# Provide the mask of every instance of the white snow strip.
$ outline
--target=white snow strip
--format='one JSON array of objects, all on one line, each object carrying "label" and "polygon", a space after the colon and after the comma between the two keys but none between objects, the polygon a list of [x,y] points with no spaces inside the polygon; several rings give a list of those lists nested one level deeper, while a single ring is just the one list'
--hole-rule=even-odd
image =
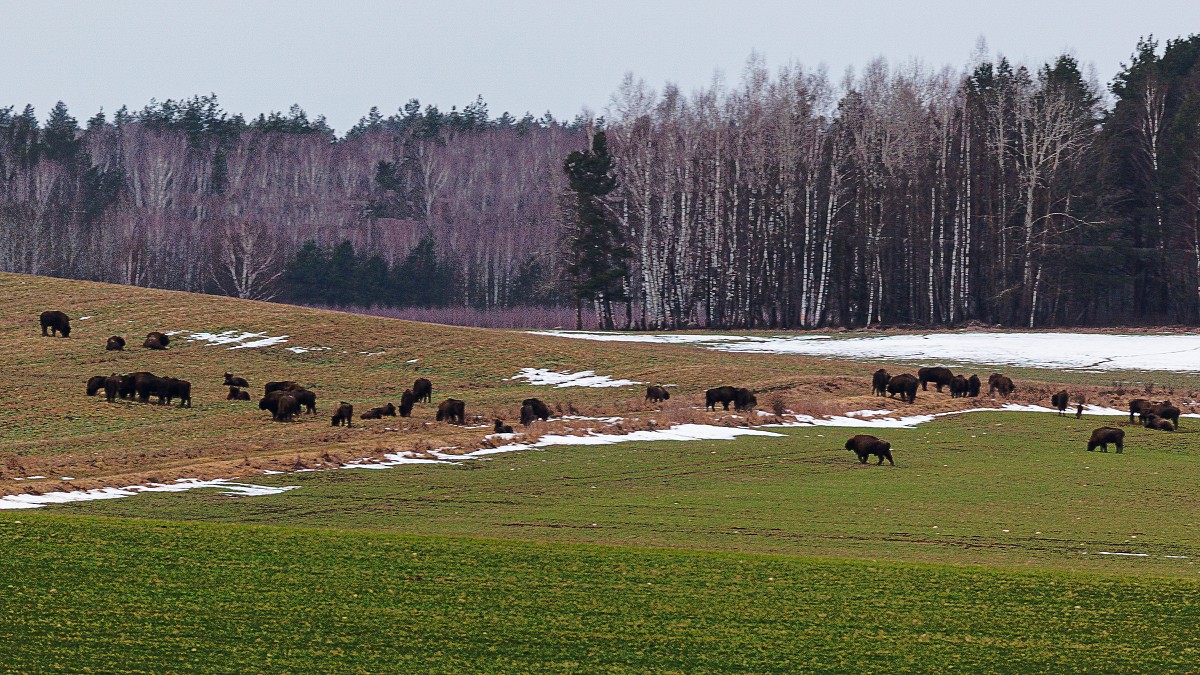
[{"label": "white snow strip", "polygon": [[298,354],[320,351],[332,350],[332,347],[311,347],[307,348],[294,346],[292,347],[286,347],[285,350]]},{"label": "white snow strip", "polygon": [[863,410],[847,412],[845,416],[852,417],[863,417],[861,418],[876,417],[890,414],[894,411],[885,409],[879,410]]},{"label": "white snow strip", "polygon": [[1147,371],[1200,372],[1200,335],[1178,334],[1139,335],[1053,332],[977,332],[889,335],[874,337],[837,338],[827,335],[786,335],[767,337],[728,335],[597,333],[566,331],[538,331],[533,334],[598,341],[691,344],[717,350],[752,353],[798,354],[853,359],[882,359],[956,366],[973,365],[1014,366],[1096,372],[1118,370]]},{"label": "white snow strip", "polygon": [[[1057,413],[1056,409],[1035,405],[1006,404],[998,408],[973,408],[939,413],[904,416],[898,418],[874,416],[870,419],[860,419],[859,416],[866,417],[865,413],[888,413],[893,411],[853,411],[841,416],[837,415],[823,418],[801,414],[793,415],[795,421],[764,425],[768,427],[799,427],[812,426],[870,428],[902,428],[911,429],[940,417],[977,412],[1024,412]],[[1085,405],[1084,415],[1117,416],[1128,416],[1129,412],[1100,406]]]},{"label": "white snow strip", "polygon": [[232,482],[227,479],[219,479],[204,481],[193,479],[180,479],[174,483],[127,486],[123,488],[108,487],[89,490],[52,492],[39,495],[7,495],[0,498],[0,510],[36,508],[51,504],[59,504],[129,497],[144,492],[178,492],[202,488],[219,488],[222,494],[232,494],[244,496],[259,496],[277,494],[300,487],[298,486],[284,486],[276,487]]},{"label": "white snow strip", "polygon": [[1096,554],[1101,555],[1123,556],[1134,557],[1150,557],[1150,554],[1139,553],[1117,552],[1112,552],[1100,551]]},{"label": "white snow strip", "polygon": [[77,320],[87,320],[92,318],[92,316],[82,316],[77,318],[79,319]]},{"label": "white snow strip", "polygon": [[548,369],[522,368],[520,373],[508,379],[513,380],[525,380],[530,384],[536,386],[543,386],[552,385],[558,388],[573,387],[591,387],[598,388],[630,386],[643,383],[625,379],[614,379],[608,376],[596,375],[594,371],[588,370],[573,373],[568,371],[555,372]]},{"label": "white snow strip", "polygon": [[219,333],[206,332],[172,331],[167,332],[168,335],[187,333],[186,340],[190,342],[199,341],[212,346],[221,346],[230,345],[227,349],[257,348],[272,346],[286,342],[289,336],[268,336],[264,333],[258,333],[234,330],[229,330]]}]

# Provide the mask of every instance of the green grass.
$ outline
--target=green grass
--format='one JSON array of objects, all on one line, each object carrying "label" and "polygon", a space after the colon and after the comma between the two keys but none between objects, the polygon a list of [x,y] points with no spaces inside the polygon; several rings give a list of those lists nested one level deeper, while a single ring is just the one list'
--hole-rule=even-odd
[{"label": "green grass", "polygon": [[1064,574],[1023,574],[971,568],[838,561],[772,556],[439,538],[291,528],[98,520],[40,513],[1,518],[0,662],[11,671],[123,672],[867,672],[1189,672],[1199,656],[1200,595],[1193,583]]}]

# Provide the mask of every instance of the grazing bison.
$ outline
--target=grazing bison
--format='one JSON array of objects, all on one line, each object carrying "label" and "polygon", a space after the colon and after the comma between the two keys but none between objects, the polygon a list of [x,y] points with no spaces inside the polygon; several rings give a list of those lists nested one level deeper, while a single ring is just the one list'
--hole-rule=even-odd
[{"label": "grazing bison", "polygon": [[981,381],[979,377],[973,374],[968,380],[968,396],[973,398],[979,396],[981,388]]},{"label": "grazing bison", "polygon": [[660,386],[649,386],[646,391],[645,400],[655,403],[659,403],[670,398],[670,393],[664,388]]},{"label": "grazing bison", "polygon": [[526,427],[530,426],[533,422],[537,420],[537,416],[533,406],[526,404],[522,406],[520,413],[520,423]]},{"label": "grazing bison", "polygon": [[993,396],[995,392],[999,391],[1002,396],[1006,398],[1015,390],[1015,386],[1012,380],[1007,376],[993,372],[989,377],[989,396]]},{"label": "grazing bison", "polygon": [[143,347],[147,349],[160,350],[167,349],[170,341],[168,336],[161,332],[157,331],[151,331],[146,337]]},{"label": "grazing bison", "polygon": [[295,381],[276,381],[276,382],[267,382],[264,387],[264,396],[276,391],[288,391],[300,387]]},{"label": "grazing bison", "polygon": [[465,423],[465,402],[454,398],[448,398],[439,405],[436,416],[437,421],[445,421],[449,423],[461,425]]},{"label": "grazing bison", "polygon": [[274,412],[274,420],[282,422],[292,421],[295,415],[300,412],[300,407],[298,402],[291,392],[283,392],[276,400],[276,409]]},{"label": "grazing bison", "polygon": [[152,374],[144,371],[140,371],[122,376],[122,384],[119,392],[119,396],[124,399],[132,399],[137,392],[137,381],[140,376],[152,376]]},{"label": "grazing bison", "polygon": [[86,390],[86,396],[94,396],[98,391],[104,387],[106,376],[94,376],[87,379]]},{"label": "grazing bison", "polygon": [[121,389],[123,378],[115,374],[105,378],[104,386],[105,396],[108,403],[114,403]]},{"label": "grazing bison", "polygon": [[410,389],[406,389],[402,394],[399,409],[399,415],[402,417],[410,417],[416,400],[415,394]]},{"label": "grazing bison", "polygon": [[730,403],[736,400],[736,388],[729,386],[723,386],[721,387],[713,388],[706,391],[706,408],[710,410],[715,410],[715,405],[718,403],[722,404],[724,410],[728,410]]},{"label": "grazing bison", "polygon": [[739,388],[735,390],[735,410],[742,411],[751,411],[757,404],[757,399],[754,392],[746,388]]},{"label": "grazing bison", "polygon": [[948,368],[942,367],[925,367],[918,370],[918,378],[923,391],[927,391],[927,384],[931,382],[935,384],[936,390],[941,393],[942,387],[950,385],[953,379],[954,375]]},{"label": "grazing bison", "polygon": [[172,377],[160,378],[159,389],[159,403],[169,405],[174,398],[180,398],[179,407],[191,407],[191,399],[190,392],[191,384],[188,380],[183,380]]},{"label": "grazing bison", "polygon": [[127,343],[124,338],[120,336],[112,336],[108,338],[106,345],[106,350],[111,351],[122,351]]},{"label": "grazing bison", "polygon": [[316,414],[316,393],[299,386],[286,390],[295,397],[298,405],[303,406],[308,414]]},{"label": "grazing bison", "polygon": [[1143,426],[1150,429],[1154,429],[1164,431],[1174,431],[1176,427],[1170,420],[1161,417],[1155,414],[1147,414],[1143,420]]},{"label": "grazing bison", "polygon": [[845,449],[854,451],[862,464],[866,464],[869,456],[874,455],[878,457],[877,465],[881,465],[885,458],[894,467],[894,462],[890,450],[890,443],[871,435],[857,435],[850,438],[845,445]]},{"label": "grazing bison", "polygon": [[551,415],[551,409],[543,402],[537,398],[529,398],[522,401],[522,408],[529,406],[533,413],[535,418],[544,421],[548,420]]},{"label": "grazing bison", "polygon": [[384,406],[373,408],[360,416],[360,419],[380,419],[384,416],[396,417],[396,407],[390,402]]},{"label": "grazing bison", "polygon": [[232,373],[226,372],[224,375],[224,386],[248,388],[249,386],[248,381],[241,377],[234,376]]},{"label": "grazing bison", "polygon": [[250,395],[248,391],[243,390],[236,386],[231,386],[226,400],[246,401],[250,401]]},{"label": "grazing bison", "polygon": [[69,337],[71,330],[69,317],[64,313],[60,311],[45,311],[39,316],[42,335],[47,337],[47,329],[50,329],[50,336],[54,336],[56,333],[63,338]]},{"label": "grazing bison", "polygon": [[337,408],[331,420],[331,426],[339,426],[344,425],[348,427],[352,427],[353,408],[352,404],[342,401]]},{"label": "grazing bison", "polygon": [[872,383],[872,395],[879,396],[887,396],[886,388],[891,376],[886,369],[881,368],[873,374]]},{"label": "grazing bison", "polygon": [[1116,445],[1116,452],[1119,454],[1123,452],[1123,441],[1125,433],[1122,429],[1106,426],[1097,428],[1093,431],[1088,443],[1087,450],[1092,451],[1099,447],[1102,452],[1108,452],[1107,447],[1110,443]]},{"label": "grazing bison", "polygon": [[432,385],[431,381],[425,378],[419,378],[413,382],[412,391],[417,402],[431,402],[432,390]]},{"label": "grazing bison", "polygon": [[493,433],[500,434],[510,434],[514,433],[512,427],[503,423],[502,419],[496,419],[494,422],[494,428]]},{"label": "grazing bison", "polygon": [[1052,405],[1057,409],[1060,416],[1064,415],[1069,403],[1069,394],[1065,389],[1051,396]]},{"label": "grazing bison", "polygon": [[952,398],[960,398],[968,396],[969,386],[968,379],[961,375],[955,375],[950,382],[950,391]]},{"label": "grazing bison", "polygon": [[910,404],[915,401],[916,394],[919,383],[917,377],[907,373],[894,376],[889,380],[887,387],[887,394],[894,397],[895,394],[900,394],[900,399]]},{"label": "grazing bison", "polygon": [[1075,415],[1076,419],[1081,419],[1084,411],[1084,406],[1081,402],[1077,407]]},{"label": "grazing bison", "polygon": [[159,393],[162,379],[148,372],[144,372],[135,374],[134,387],[139,401],[143,403],[148,403],[151,395],[156,395]]}]

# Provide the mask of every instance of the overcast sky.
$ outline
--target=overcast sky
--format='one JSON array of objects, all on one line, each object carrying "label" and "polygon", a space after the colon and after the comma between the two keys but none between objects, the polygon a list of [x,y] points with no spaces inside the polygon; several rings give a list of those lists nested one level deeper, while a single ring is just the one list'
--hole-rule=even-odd
[{"label": "overcast sky", "polygon": [[102,107],[110,113],[123,104],[138,109],[150,100],[216,92],[226,110],[252,116],[298,103],[313,117],[323,113],[340,134],[376,104],[387,115],[412,97],[448,109],[484,96],[492,114],[552,111],[556,117],[571,118],[585,106],[601,113],[625,71],[631,71],[657,88],[670,80],[686,91],[708,84],[717,69],[735,80],[752,50],[762,54],[771,68],[793,59],[812,66],[825,63],[834,76],[880,55],[895,61],[919,60],[928,67],[964,66],[982,35],[992,52],[1038,64],[1067,49],[1107,83],[1144,34],[1166,39],[1200,31],[1200,0],[974,2],[970,0],[681,1],[610,0],[606,2],[450,0],[418,2],[211,0],[98,1],[0,0],[0,106],[34,104],[41,118],[61,98],[81,121]]}]

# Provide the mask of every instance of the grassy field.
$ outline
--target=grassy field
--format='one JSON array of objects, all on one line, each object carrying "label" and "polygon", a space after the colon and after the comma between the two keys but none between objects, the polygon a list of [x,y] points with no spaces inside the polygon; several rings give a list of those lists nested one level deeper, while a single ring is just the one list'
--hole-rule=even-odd
[{"label": "grassy field", "polygon": [[[876,364],[714,352],[683,346],[593,343],[508,332],[445,327],[193,295],[2,274],[0,289],[17,310],[0,314],[0,364],[21,386],[0,389],[0,492],[127,484],[150,478],[236,476],[258,484],[301,487],[272,496],[236,497],[203,490],[0,513],[0,671],[485,672],[941,672],[1196,672],[1200,496],[1200,420],[1186,419],[1173,435],[1129,426],[1125,454],[1085,452],[1089,430],[1120,419],[981,411],[940,418],[919,428],[873,431],[892,442],[897,466],[861,466],[841,445],[856,429],[776,427],[777,438],[550,447],[455,463],[265,475],[264,471],[323,465],[390,451],[452,445],[473,450],[489,430],[438,424],[426,404],[408,422],[390,419],[332,430],[326,414],[289,424],[272,423],[254,404],[224,402],[221,372],[231,370],[252,380],[295,379],[316,389],[323,413],[339,398],[361,409],[393,399],[419,375],[435,381],[435,400],[452,395],[468,400],[468,411],[514,418],[518,400],[533,395],[587,415],[623,414],[630,429],[649,420],[739,422],[693,409],[707,385],[743,382],[799,411],[818,413],[901,406],[863,395]],[[143,369],[193,380],[195,407],[186,409],[87,398],[82,389],[87,375]],[[678,385],[669,407],[643,411],[639,388],[555,390],[507,380],[523,367],[545,367]],[[235,329],[289,336],[283,346],[240,350],[180,341],[165,353],[140,350],[140,336],[153,329],[214,332]],[[1078,374],[1021,370],[1021,401],[1040,402],[1064,383],[1099,403],[1119,403],[1107,380],[1080,383]],[[36,315],[50,306],[83,317],[66,341],[39,336]],[[930,391],[904,412],[933,412],[998,402],[953,400]],[[102,350],[110,333],[133,338],[126,354]],[[296,355],[281,347],[329,347]]]}]

